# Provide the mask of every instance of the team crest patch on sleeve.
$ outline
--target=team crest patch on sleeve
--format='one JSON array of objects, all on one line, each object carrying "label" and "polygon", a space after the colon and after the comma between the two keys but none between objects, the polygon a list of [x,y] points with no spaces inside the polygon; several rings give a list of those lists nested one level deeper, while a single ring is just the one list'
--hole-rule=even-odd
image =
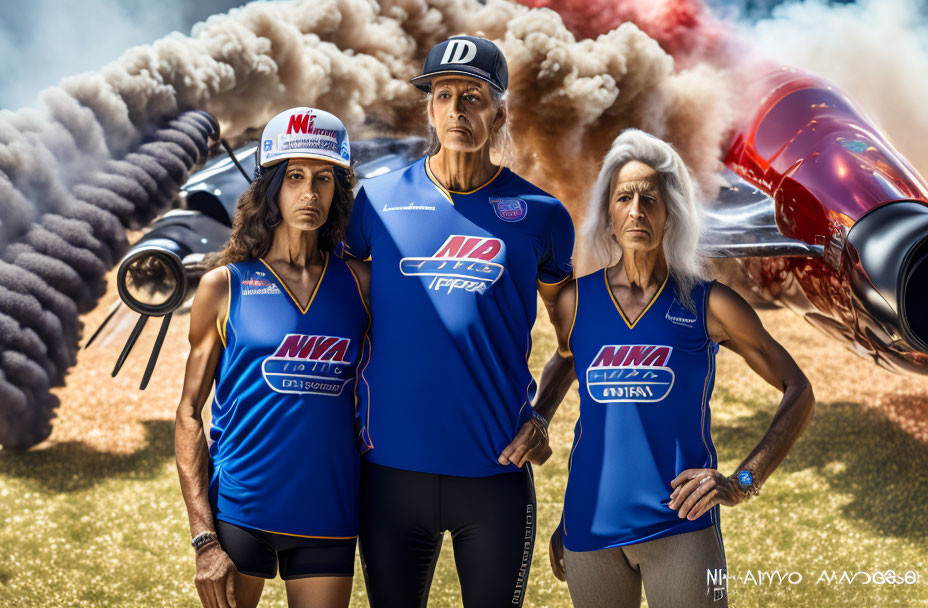
[{"label": "team crest patch on sleeve", "polygon": [[495,213],[498,218],[504,221],[511,222],[516,222],[525,218],[527,214],[527,204],[524,200],[515,198],[496,198],[490,197],[489,201],[492,205]]},{"label": "team crest patch on sleeve", "polygon": [[277,393],[314,394],[336,396],[340,395],[346,384],[354,378],[346,377],[350,363],[347,359],[351,339],[342,337],[293,334],[287,334],[281,342],[274,354],[262,361],[262,374],[267,384]]},{"label": "team crest patch on sleeve", "polygon": [[624,402],[647,403],[659,402],[668,395],[674,383],[675,377],[673,370],[666,366],[669,361],[673,348],[669,346],[659,345],[607,345],[602,347],[590,366],[586,370],[588,392],[593,400],[600,403],[620,403]]},{"label": "team crest patch on sleeve", "polygon": [[451,235],[431,257],[408,257],[400,260],[400,270],[403,275],[431,277],[427,289],[449,293],[459,289],[482,294],[499,279],[503,272],[503,265],[492,260],[499,259],[504,249],[504,244],[500,239],[462,235]]}]

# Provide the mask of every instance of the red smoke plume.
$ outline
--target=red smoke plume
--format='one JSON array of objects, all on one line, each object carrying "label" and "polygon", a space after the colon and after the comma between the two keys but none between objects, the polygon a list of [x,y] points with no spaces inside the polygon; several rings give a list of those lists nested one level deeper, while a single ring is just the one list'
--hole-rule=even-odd
[{"label": "red smoke plume", "polygon": [[517,0],[522,4],[535,8],[548,8],[558,13],[569,30],[579,38],[593,38],[610,31],[625,22],[632,22],[650,37],[657,41],[663,50],[674,57],[679,67],[689,67],[701,61],[709,61],[716,64],[725,63],[730,54],[726,51],[732,43],[732,29],[728,24],[715,18],[702,0],[651,0],[644,2],[637,0]]}]

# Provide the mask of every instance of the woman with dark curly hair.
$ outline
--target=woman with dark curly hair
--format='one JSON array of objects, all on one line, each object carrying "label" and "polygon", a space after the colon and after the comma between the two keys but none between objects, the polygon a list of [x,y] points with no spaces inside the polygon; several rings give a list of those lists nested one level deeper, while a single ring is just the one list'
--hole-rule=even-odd
[{"label": "woman with dark curly hair", "polygon": [[[190,350],[175,432],[177,465],[196,555],[196,587],[204,607],[257,606],[266,578],[274,578],[279,567],[291,606],[348,606],[353,578],[357,526],[359,462],[354,433],[355,374],[359,359],[366,353],[370,318],[365,301],[369,274],[362,263],[348,264],[331,253],[344,234],[353,202],[348,137],[342,122],[328,112],[302,107],[283,112],[269,122],[258,145],[256,179],[238,201],[231,239],[218,258],[219,265],[202,278],[191,312]],[[215,381],[209,446],[204,435],[200,412]]]}]

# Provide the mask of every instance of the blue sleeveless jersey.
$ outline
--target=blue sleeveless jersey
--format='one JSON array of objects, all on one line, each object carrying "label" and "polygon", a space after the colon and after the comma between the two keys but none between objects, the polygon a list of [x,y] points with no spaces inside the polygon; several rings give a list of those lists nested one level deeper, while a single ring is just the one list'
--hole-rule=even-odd
[{"label": "blue sleeveless jersey", "polygon": [[347,253],[362,259],[371,257],[372,356],[361,374],[360,404],[369,461],[385,466],[429,473],[477,477],[518,470],[512,465],[501,466],[496,458],[530,416],[534,382],[526,363],[531,349],[530,334],[537,312],[537,282],[559,283],[572,273],[573,224],[562,203],[505,168],[485,185],[468,193],[446,191],[433,177],[424,158],[408,167],[367,181],[357,196],[345,243]]},{"label": "blue sleeveless jersey", "polygon": [[224,346],[215,374],[215,396],[212,406],[210,499],[216,518],[236,525],[297,536],[347,538],[357,536],[359,460],[355,431],[355,373],[359,359],[366,355],[370,318],[353,274],[343,260],[327,253],[324,269],[305,311],[270,266],[258,259],[228,265],[230,286],[228,315],[218,323]]},{"label": "blue sleeveless jersey", "polygon": [[563,517],[565,546],[572,551],[589,551],[636,543],[706,528],[718,521],[718,506],[694,521],[682,519],[668,506],[672,480],[685,469],[717,467],[717,457],[710,435],[709,399],[713,388],[717,345],[708,338],[705,322],[707,301],[711,283],[699,283],[692,291],[696,314],[683,306],[676,297],[674,280],[668,278],[650,303],[634,322],[626,318],[608,286],[605,269],[578,279],[575,319],[569,339],[579,386],[580,412],[571,453]]}]

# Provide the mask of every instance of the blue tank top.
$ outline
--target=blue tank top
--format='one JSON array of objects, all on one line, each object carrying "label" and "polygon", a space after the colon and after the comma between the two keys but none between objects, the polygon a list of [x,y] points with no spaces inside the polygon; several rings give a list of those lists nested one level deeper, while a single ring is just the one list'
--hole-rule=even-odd
[{"label": "blue tank top", "polygon": [[355,372],[359,359],[367,355],[367,330],[371,321],[354,275],[343,260],[326,253],[324,269],[306,308],[302,308],[284,283],[262,259],[229,264],[229,309],[219,328],[224,347],[215,372],[215,396],[212,404],[210,500],[216,518],[233,524],[271,532],[310,537],[345,538],[357,536],[359,460],[355,431]]},{"label": "blue tank top", "polygon": [[713,388],[717,345],[709,339],[706,329],[706,308],[711,282],[697,283],[692,292],[696,313],[679,303],[673,279],[667,279],[636,321],[627,319],[610,290],[604,269],[578,279],[575,319],[569,339],[579,386],[580,411],[571,452],[563,518],[565,547],[573,551],[589,551],[636,543],[707,528],[718,520],[718,506],[694,521],[679,518],[668,506],[672,480],[686,468],[716,468],[718,459],[710,436],[709,400]]},{"label": "blue tank top", "polygon": [[518,470],[512,465],[499,465],[498,455],[530,416],[534,382],[527,363],[531,347],[530,333],[537,311],[537,282],[559,283],[572,273],[573,224],[564,206],[557,200],[505,168],[485,185],[471,192],[449,192],[434,180],[424,158],[408,167],[367,181],[356,196],[353,214],[346,236],[346,252],[361,259],[371,256],[372,357],[362,372],[360,404],[370,462],[410,471],[477,477]]}]

